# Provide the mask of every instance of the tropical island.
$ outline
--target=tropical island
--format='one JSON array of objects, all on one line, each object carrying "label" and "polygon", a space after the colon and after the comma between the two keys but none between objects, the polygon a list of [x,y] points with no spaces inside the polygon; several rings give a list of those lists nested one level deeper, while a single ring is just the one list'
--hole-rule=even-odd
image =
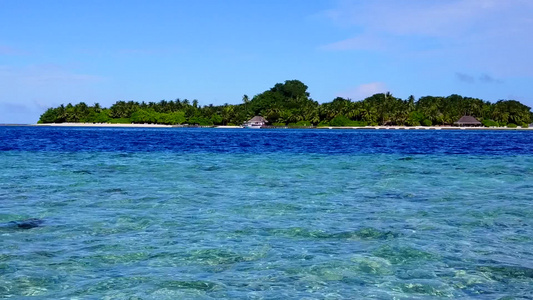
[{"label": "tropical island", "polygon": [[531,108],[515,100],[500,100],[494,103],[477,98],[465,97],[455,94],[445,97],[425,96],[416,100],[414,96],[403,99],[395,97],[390,93],[379,93],[359,101],[338,97],[329,102],[321,104],[311,98],[306,85],[298,80],[288,80],[283,83],[277,83],[270,89],[251,98],[244,94],[241,104],[208,105],[200,106],[198,100],[179,99],[168,101],[150,102],[118,101],[108,108],[101,107],[97,102],[91,106],[83,102],[74,105],[70,103],[46,110],[40,117],[38,124],[61,123],[151,124],[212,126],[216,125],[229,126],[241,125],[255,116],[262,116],[271,127],[311,127],[380,126],[451,126],[464,116],[472,117],[485,127],[528,127],[533,119]]}]

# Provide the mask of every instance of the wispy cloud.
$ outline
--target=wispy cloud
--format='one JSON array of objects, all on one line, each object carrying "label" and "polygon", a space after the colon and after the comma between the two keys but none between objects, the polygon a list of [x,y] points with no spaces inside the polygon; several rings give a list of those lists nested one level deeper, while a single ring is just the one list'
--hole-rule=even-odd
[{"label": "wispy cloud", "polygon": [[18,103],[14,103],[8,102],[6,103],[0,103],[0,107],[2,111],[12,113],[26,113],[33,112],[33,109],[26,105]]},{"label": "wispy cloud", "polygon": [[480,81],[486,83],[503,83],[503,81],[499,79],[493,77],[487,74],[484,74],[479,77],[479,79]]},{"label": "wispy cloud", "polygon": [[441,1],[407,0],[357,1],[339,0],[334,8],[324,12],[323,16],[334,24],[342,28],[341,32],[353,32],[343,39],[320,45],[320,49],[331,51],[366,50],[375,50],[395,56],[413,56],[419,53],[432,54],[434,59],[447,59],[458,64],[468,64],[468,67],[480,69],[492,73],[512,75],[521,74],[533,75],[533,60],[528,59],[533,48],[530,30],[533,26],[533,1],[525,0],[455,0]]},{"label": "wispy cloud", "polygon": [[43,103],[38,100],[22,103],[8,102],[10,101],[4,102],[0,102],[0,110],[6,112],[18,114],[32,113],[39,112],[37,113],[43,112],[47,109],[52,105]]},{"label": "wispy cloud", "polygon": [[[364,2],[354,1],[340,1],[338,6],[323,13],[332,21],[343,26],[357,26],[367,32],[383,33],[385,32],[400,35],[414,35],[452,37],[457,37],[457,33],[467,33],[475,29],[490,32],[492,28],[499,28],[504,27],[512,30],[512,26],[526,22],[531,22],[531,9],[533,9],[533,2],[526,0],[509,0],[505,1],[493,0],[458,0],[442,1],[400,0],[385,0]],[[502,18],[510,14],[516,17],[512,19]],[[490,28],[485,28],[488,24]]]},{"label": "wispy cloud", "polygon": [[0,45],[0,55],[24,55],[28,52],[18,49],[5,45]]},{"label": "wispy cloud", "polygon": [[94,99],[93,95],[97,92],[102,83],[106,82],[105,78],[98,76],[75,71],[64,66],[56,65],[35,65],[20,67],[0,65],[0,88],[3,92],[0,95],[0,123],[32,123],[36,122],[40,114],[46,110],[46,108],[73,101],[81,101],[85,99]]},{"label": "wispy cloud", "polygon": [[4,102],[0,102],[0,112],[3,112],[0,115],[0,124],[20,124],[35,123],[39,115],[46,109],[42,109],[38,106],[33,103],[26,103]]},{"label": "wispy cloud", "polygon": [[177,54],[184,51],[182,49],[175,47],[170,47],[166,48],[132,48],[120,49],[116,52],[120,55],[136,55],[149,56],[170,55]]},{"label": "wispy cloud", "polygon": [[473,83],[475,82],[475,78],[472,76],[464,73],[458,72],[455,73],[457,79],[460,81],[468,83]]},{"label": "wispy cloud", "polygon": [[503,80],[495,78],[487,74],[483,74],[479,76],[477,80],[474,76],[464,73],[460,72],[456,72],[455,75],[458,80],[462,82],[470,83],[471,84],[477,82],[478,79],[479,81],[480,82],[490,84],[498,84],[503,83]]},{"label": "wispy cloud", "polygon": [[14,83],[28,87],[35,87],[45,85],[52,85],[52,86],[68,84],[76,84],[101,81],[103,78],[98,76],[73,72],[61,66],[49,64],[50,65],[34,65],[22,67],[4,66],[0,66],[0,81],[7,83]]},{"label": "wispy cloud", "polygon": [[389,45],[389,41],[373,36],[364,34],[362,35],[350,38],[322,46],[321,48],[325,50],[385,50]]},{"label": "wispy cloud", "polygon": [[354,100],[361,100],[368,97],[378,93],[383,93],[387,91],[386,84],[382,82],[370,82],[372,83],[361,84],[354,88],[343,92],[338,93],[337,96]]}]

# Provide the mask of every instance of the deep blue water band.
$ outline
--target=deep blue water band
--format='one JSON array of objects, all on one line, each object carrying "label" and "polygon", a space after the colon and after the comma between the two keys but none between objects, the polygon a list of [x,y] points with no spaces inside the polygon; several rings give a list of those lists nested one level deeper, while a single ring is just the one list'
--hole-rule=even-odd
[{"label": "deep blue water band", "polygon": [[430,154],[513,155],[533,153],[533,131],[516,131],[416,130],[253,130],[231,129],[187,129],[167,128],[163,129],[143,128],[82,128],[0,127],[0,151],[51,151],[156,152],[217,153],[311,153],[334,154],[340,153],[367,154],[377,153],[404,154]]}]

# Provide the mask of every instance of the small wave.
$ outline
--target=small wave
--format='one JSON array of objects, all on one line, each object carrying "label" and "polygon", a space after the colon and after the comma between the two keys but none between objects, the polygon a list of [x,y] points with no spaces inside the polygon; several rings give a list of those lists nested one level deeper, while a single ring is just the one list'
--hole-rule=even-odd
[{"label": "small wave", "polygon": [[376,250],[373,254],[378,257],[386,259],[393,264],[404,264],[416,261],[425,260],[435,260],[437,257],[437,255],[410,247],[393,247],[388,245],[380,248]]},{"label": "small wave", "polygon": [[285,236],[299,238],[331,239],[348,240],[381,240],[397,238],[401,234],[390,231],[383,231],[373,228],[364,228],[354,231],[337,232],[333,233],[321,231],[313,231],[303,228],[297,227],[292,228],[282,229],[271,229],[269,230],[271,234],[281,236]]},{"label": "small wave", "polygon": [[533,280],[533,269],[531,268],[520,266],[482,266],[478,269],[488,277],[494,280],[502,282],[507,282],[514,279],[525,280]]},{"label": "small wave", "polygon": [[205,291],[212,291],[223,287],[219,284],[208,281],[202,281],[198,280],[188,281],[168,280],[160,283],[160,288],[169,289],[189,289]]}]

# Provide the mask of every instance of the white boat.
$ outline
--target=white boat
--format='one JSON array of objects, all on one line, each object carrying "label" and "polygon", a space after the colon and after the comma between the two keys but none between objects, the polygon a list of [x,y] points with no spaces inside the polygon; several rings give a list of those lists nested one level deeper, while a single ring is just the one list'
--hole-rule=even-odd
[{"label": "white boat", "polygon": [[246,124],[245,126],[244,124],[244,128],[253,129],[259,129],[263,126],[261,125],[249,124],[251,125]]}]

